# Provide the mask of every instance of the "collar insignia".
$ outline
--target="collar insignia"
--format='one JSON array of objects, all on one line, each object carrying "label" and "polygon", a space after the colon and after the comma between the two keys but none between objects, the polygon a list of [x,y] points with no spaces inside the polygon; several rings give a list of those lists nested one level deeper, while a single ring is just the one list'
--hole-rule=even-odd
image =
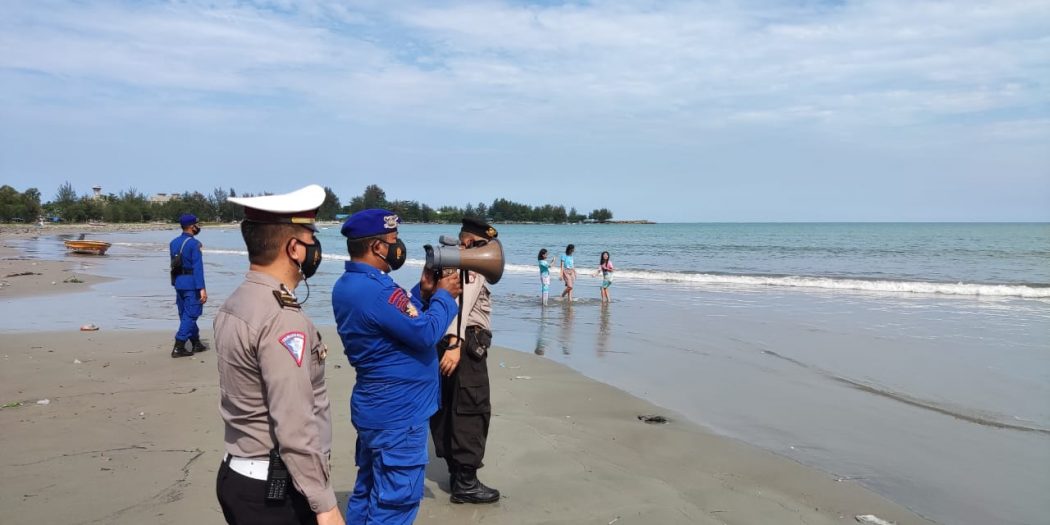
[{"label": "collar insignia", "polygon": [[299,309],[301,306],[298,302],[296,296],[282,284],[279,290],[273,290],[273,294],[281,307],[286,307]]}]

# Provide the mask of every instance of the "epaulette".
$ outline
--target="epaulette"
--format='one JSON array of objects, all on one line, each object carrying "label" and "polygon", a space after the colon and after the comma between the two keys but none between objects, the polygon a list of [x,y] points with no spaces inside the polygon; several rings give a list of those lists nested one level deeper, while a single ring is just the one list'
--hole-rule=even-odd
[{"label": "epaulette", "polygon": [[273,294],[278,303],[281,307],[287,307],[299,309],[302,307],[298,302],[296,296],[292,293],[282,284],[279,290],[273,290]]}]

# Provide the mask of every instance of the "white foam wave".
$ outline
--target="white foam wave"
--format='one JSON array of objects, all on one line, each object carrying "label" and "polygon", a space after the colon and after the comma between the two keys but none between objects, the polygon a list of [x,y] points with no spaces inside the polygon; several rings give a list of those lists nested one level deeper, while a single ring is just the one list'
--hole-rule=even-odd
[{"label": "white foam wave", "polygon": [[[759,276],[626,270],[616,272],[617,281],[662,282],[696,286],[716,285],[754,287],[780,287],[891,293],[906,293],[994,297],[1016,297],[1030,299],[1050,299],[1050,287],[1037,287],[1022,285],[1004,285],[969,283],[946,283],[914,281],[873,280],[795,276]],[[504,272],[523,275],[530,274],[538,275],[537,265],[507,264]],[[593,270],[577,268],[578,279],[599,279]],[[247,252],[242,250],[206,250],[210,253],[247,256]],[[324,254],[324,259],[344,261],[350,260],[348,256],[337,254]],[[425,262],[421,259],[409,259],[405,265],[421,268]],[[559,273],[559,268],[551,268],[552,277],[556,278]]]},{"label": "white foam wave", "polygon": [[151,242],[113,242],[112,244],[116,246],[135,247],[155,248],[160,249],[158,248],[166,247],[166,244],[155,243]]},{"label": "white foam wave", "polygon": [[[909,293],[974,296],[1003,297],[1016,297],[1034,299],[1050,299],[1050,287],[1037,287],[1022,285],[1004,285],[969,283],[946,283],[915,281],[874,280],[794,276],[759,276],[649,271],[617,271],[616,280],[678,283],[688,285],[727,285],[732,286],[808,288],[834,290],[849,290],[874,292]],[[538,273],[538,267],[530,265],[507,265],[506,270],[515,273]],[[593,271],[577,269],[578,278],[597,278]],[[556,268],[551,268],[552,276],[557,276],[560,271]]]},{"label": "white foam wave", "polygon": [[849,290],[871,292],[911,293],[968,296],[1007,297],[1016,297],[1032,299],[1041,299],[1050,298],[1050,288],[1044,288],[1021,285],[1003,285],[968,283],[949,283],[877,280],[791,276],[756,276],[736,275],[690,274],[667,272],[629,272],[617,272],[617,279],[634,279],[654,281],[675,282],[696,285],[732,285],[756,287],[770,286],[775,287],[806,288],[833,290]]}]

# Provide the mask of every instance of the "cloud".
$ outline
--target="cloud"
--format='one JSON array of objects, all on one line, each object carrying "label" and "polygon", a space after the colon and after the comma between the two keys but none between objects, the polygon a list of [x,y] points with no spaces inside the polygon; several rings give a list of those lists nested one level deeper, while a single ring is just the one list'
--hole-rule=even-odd
[{"label": "cloud", "polygon": [[[603,161],[642,143],[644,152],[668,150],[685,167],[701,147],[707,154],[738,155],[727,145],[760,143],[763,137],[810,137],[810,145],[841,144],[888,150],[993,142],[1026,145],[1050,142],[1050,3],[1038,0],[962,1],[895,0],[825,1],[538,2],[270,1],[197,0],[138,2],[88,0],[81,2],[11,1],[0,4],[0,91],[0,136],[15,136],[23,126],[106,126],[127,131],[153,127],[228,129],[232,135],[265,128],[290,133],[407,137],[389,151],[484,151],[484,167],[499,163],[492,156],[526,146],[553,152],[569,144]],[[688,176],[682,166],[667,178]],[[455,140],[481,141],[466,147]]]},{"label": "cloud", "polygon": [[258,106],[290,100],[352,117],[426,119],[450,126],[537,126],[554,121],[598,127],[631,125],[624,115],[650,115],[672,127],[698,121],[727,125],[751,114],[775,121],[804,123],[812,118],[873,125],[934,120],[945,115],[1002,109],[1045,97],[1050,9],[1041,2],[1006,1],[987,4],[883,1],[810,6],[775,2],[734,9],[715,2],[534,5],[492,3],[432,4],[376,4],[356,12],[339,2],[179,3],[122,4],[89,2],[73,4],[23,3],[7,6],[0,58],[5,77],[30,72],[48,80],[34,85],[72,81],[127,90],[129,98],[167,103],[165,93],[182,92],[206,102],[215,96],[243,97]]}]

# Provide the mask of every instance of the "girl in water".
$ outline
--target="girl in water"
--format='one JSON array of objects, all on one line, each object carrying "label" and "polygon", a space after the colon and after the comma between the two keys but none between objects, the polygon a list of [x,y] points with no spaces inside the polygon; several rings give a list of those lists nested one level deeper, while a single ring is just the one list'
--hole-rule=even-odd
[{"label": "girl in water", "polygon": [[548,250],[544,248],[539,251],[538,256],[538,263],[540,271],[541,291],[542,305],[546,306],[548,303],[550,283],[550,264],[547,258]]},{"label": "girl in water", "polygon": [[601,293],[601,300],[603,304],[611,302],[608,290],[612,283],[614,268],[611,262],[609,252],[603,251],[600,257],[599,271],[602,276],[602,282],[600,287]]},{"label": "girl in water", "polygon": [[561,275],[560,278],[565,284],[565,288],[560,297],[567,298],[568,303],[572,303],[572,293],[576,277],[576,273],[574,267],[573,254],[575,248],[573,244],[569,244],[566,248],[565,254],[560,257],[559,266]]}]

